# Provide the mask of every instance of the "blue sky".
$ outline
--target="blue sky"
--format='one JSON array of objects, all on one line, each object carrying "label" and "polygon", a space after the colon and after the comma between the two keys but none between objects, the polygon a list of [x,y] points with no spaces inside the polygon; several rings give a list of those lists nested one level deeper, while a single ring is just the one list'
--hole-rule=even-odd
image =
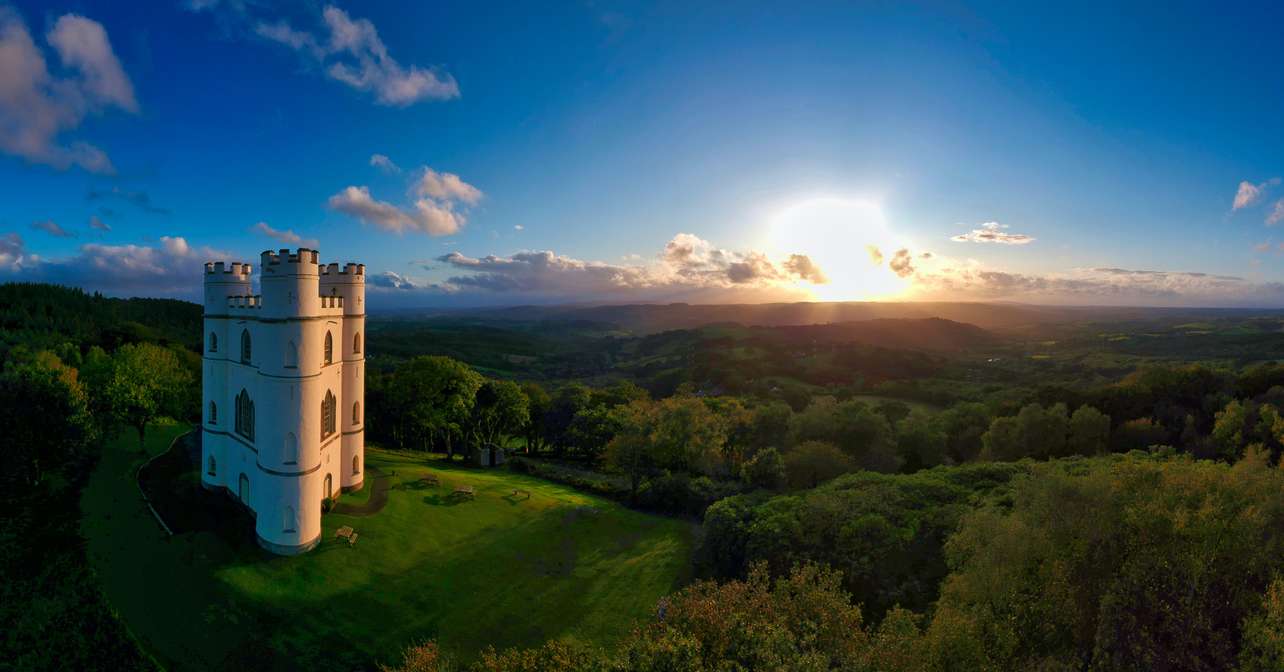
[{"label": "blue sky", "polygon": [[365,262],[372,277],[372,305],[414,306],[583,301],[923,298],[1180,305],[1284,305],[1284,229],[1267,224],[1284,197],[1284,90],[1278,84],[1284,7],[1081,3],[1060,8],[996,4],[792,3],[510,3],[279,3],[229,2],[127,3],[56,1],[7,5],[0,18],[0,280],[56,280],[116,294],[194,295],[205,257],[256,259],[291,231],[329,260]]}]

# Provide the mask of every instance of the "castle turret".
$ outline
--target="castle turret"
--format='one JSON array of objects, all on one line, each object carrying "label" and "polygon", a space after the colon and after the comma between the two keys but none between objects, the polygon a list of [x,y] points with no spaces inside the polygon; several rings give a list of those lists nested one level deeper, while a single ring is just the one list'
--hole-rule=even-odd
[{"label": "castle turret", "polygon": [[364,264],[348,263],[340,270],[339,264],[331,263],[321,268],[320,288],[323,296],[338,297],[343,310],[343,331],[339,349],[344,363],[342,386],[342,399],[346,400],[340,420],[342,432],[342,488],[355,490],[363,484],[364,420],[364,357],[365,321],[364,292],[365,268]]},{"label": "castle turret", "polygon": [[342,490],[360,488],[364,446],[360,407],[364,394],[361,334],[364,323],[364,267],[353,263],[340,273],[336,265],[320,268],[316,249],[265,251],[261,256],[260,295],[251,295],[250,264],[207,263],[205,309],[209,340],[205,354],[203,387],[206,407],[202,448],[202,484],[209,489],[226,491],[255,514],[255,526],[260,545],[276,553],[300,553],[313,547],[320,540],[322,503]]}]

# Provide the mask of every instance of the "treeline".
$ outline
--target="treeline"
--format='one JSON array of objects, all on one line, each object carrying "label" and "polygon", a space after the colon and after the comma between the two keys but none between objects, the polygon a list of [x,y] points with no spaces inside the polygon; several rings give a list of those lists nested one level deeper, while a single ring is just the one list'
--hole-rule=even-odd
[{"label": "treeline", "polygon": [[136,298],[122,299],[105,297],[98,293],[90,294],[76,288],[34,283],[0,283],[0,359],[4,358],[9,349],[18,345],[53,351],[66,361],[73,349],[84,353],[93,345],[112,351],[123,344],[145,342],[180,345],[198,352],[201,339],[202,307],[198,304],[179,300]]},{"label": "treeline", "polygon": [[[408,649],[402,665],[384,670],[511,672],[531,670],[620,671],[779,669],[902,672],[1117,669],[1266,671],[1284,669],[1284,582],[1278,570],[1284,553],[1284,472],[1270,465],[1265,451],[1252,450],[1235,465],[1145,454],[945,468],[913,475],[852,475],[810,493],[815,500],[802,505],[794,495],[740,503],[749,513],[729,516],[744,541],[710,521],[711,544],[741,544],[750,557],[734,577],[696,583],[659,603],[655,615],[613,649],[598,652],[555,640],[538,648],[488,652],[469,667],[456,665],[430,643]],[[818,553],[835,570],[811,560]]]}]

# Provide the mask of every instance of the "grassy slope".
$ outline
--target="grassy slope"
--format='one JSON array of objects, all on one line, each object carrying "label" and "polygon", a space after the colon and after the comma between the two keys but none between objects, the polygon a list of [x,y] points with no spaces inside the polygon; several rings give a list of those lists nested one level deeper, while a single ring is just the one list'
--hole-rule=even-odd
[{"label": "grassy slope", "polygon": [[[409,642],[435,636],[444,647],[466,657],[493,643],[498,647],[535,644],[549,637],[567,637],[605,647],[625,633],[634,619],[649,616],[657,598],[673,589],[687,571],[691,542],[688,524],[633,512],[610,502],[532,478],[501,471],[484,472],[450,467],[416,456],[369,449],[368,464],[382,469],[399,486],[434,472],[442,478],[440,488],[393,487],[385,509],[369,517],[327,515],[323,521],[325,543],[314,552],[294,558],[272,557],[256,549],[233,546],[211,532],[186,533],[167,541],[139,499],[132,472],[142,459],[127,433],[110,445],[82,500],[84,534],[109,599],[131,628],[157,656],[181,669],[213,669],[250,645],[275,651],[350,651],[356,659],[391,661]],[[470,483],[478,489],[475,501],[449,505],[444,499],[456,483]],[[149,453],[161,452],[183,428],[155,429],[149,437]],[[354,549],[332,539],[335,529],[350,524],[361,536]],[[530,491],[530,500],[511,497],[514,487]],[[363,502],[368,494],[345,495],[345,501]]]}]

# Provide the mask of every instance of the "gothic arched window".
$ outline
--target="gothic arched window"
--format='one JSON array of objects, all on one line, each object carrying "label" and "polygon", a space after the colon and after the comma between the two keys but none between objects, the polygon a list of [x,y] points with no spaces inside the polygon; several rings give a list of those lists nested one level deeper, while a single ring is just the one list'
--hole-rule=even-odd
[{"label": "gothic arched window", "polygon": [[254,441],[254,403],[250,398],[247,391],[243,389],[235,398],[235,431],[242,436],[251,441]]},{"label": "gothic arched window", "polygon": [[298,461],[298,443],[295,434],[291,432],[286,434],[284,446],[284,456],[283,463],[296,464]]},{"label": "gothic arched window", "polygon": [[211,455],[208,459],[207,467],[207,471],[208,475],[212,476],[216,476],[216,462],[215,457]]},{"label": "gothic arched window", "polygon": [[215,402],[211,401],[209,404],[209,423],[212,425],[217,425],[217,407]]},{"label": "gothic arched window", "polygon": [[285,360],[284,364],[285,368],[297,368],[298,364],[298,350],[296,344],[291,340],[287,345],[285,353]]},{"label": "gothic arched window", "polygon": [[361,423],[360,416],[360,402],[354,402],[352,410],[352,424],[356,425]]},{"label": "gothic arched window", "polygon": [[336,399],[331,391],[327,390],[321,406],[321,437],[323,440],[335,432],[336,410]]},{"label": "gothic arched window", "polygon": [[333,496],[332,479],[332,474],[327,473],[324,479],[324,486],[323,484],[325,498],[328,499]]},{"label": "gothic arched window", "polygon": [[290,506],[286,506],[283,511],[283,532],[295,532],[297,523],[294,508]]},{"label": "gothic arched window", "polygon": [[358,455],[354,455],[352,462],[352,472],[354,475],[360,473],[360,459]]},{"label": "gothic arched window", "polygon": [[324,342],[324,364],[331,364],[333,360],[333,341],[331,332],[327,331]]},{"label": "gothic arched window", "polygon": [[218,350],[217,334],[213,332],[210,332],[209,337],[209,347],[208,345],[209,352],[217,352]]},{"label": "gothic arched window", "polygon": [[355,355],[361,353],[361,335],[358,331],[354,336],[353,345],[353,351]]},{"label": "gothic arched window", "polygon": [[241,363],[250,364],[252,351],[251,346],[251,338],[248,329],[243,329],[241,336]]}]

